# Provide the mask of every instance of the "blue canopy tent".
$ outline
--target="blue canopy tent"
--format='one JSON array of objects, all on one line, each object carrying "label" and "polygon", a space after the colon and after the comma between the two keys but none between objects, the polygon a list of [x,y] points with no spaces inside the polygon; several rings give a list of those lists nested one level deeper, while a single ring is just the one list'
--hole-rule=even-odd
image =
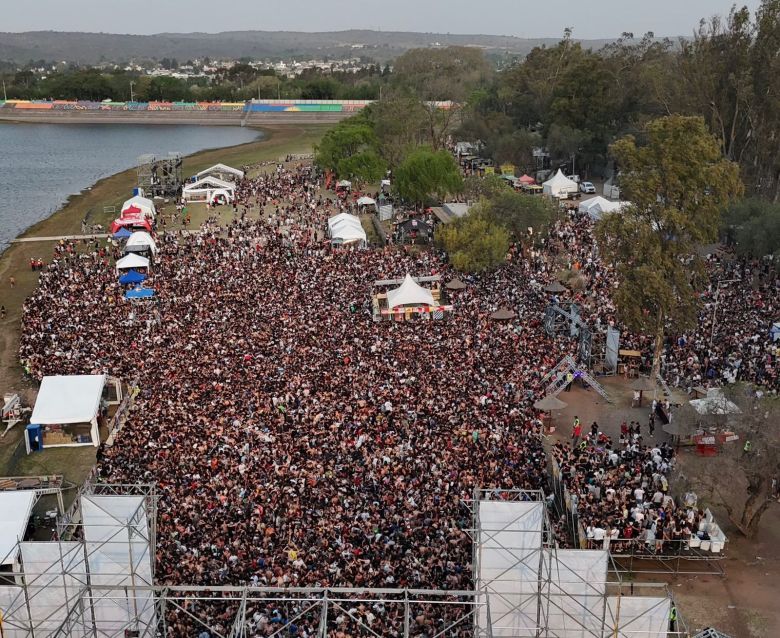
[{"label": "blue canopy tent", "polygon": [[119,283],[123,285],[138,284],[142,282],[147,279],[147,276],[136,271],[131,269],[126,273],[119,277]]},{"label": "blue canopy tent", "polygon": [[123,227],[115,233],[113,235],[114,238],[119,239],[125,239],[129,238],[132,234],[132,232],[127,229],[128,228]]},{"label": "blue canopy tent", "polygon": [[155,293],[153,289],[147,288],[137,287],[126,292],[124,296],[128,299],[148,299],[153,297]]}]

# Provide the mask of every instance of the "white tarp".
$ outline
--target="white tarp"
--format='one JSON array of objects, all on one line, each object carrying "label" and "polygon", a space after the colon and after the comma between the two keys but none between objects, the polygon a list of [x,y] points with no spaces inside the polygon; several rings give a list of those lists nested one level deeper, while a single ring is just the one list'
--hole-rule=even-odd
[{"label": "white tarp", "polygon": [[157,253],[156,243],[149,233],[142,231],[136,231],[128,238],[124,249],[126,253],[133,252],[142,252],[148,250],[150,250],[153,255]]},{"label": "white tarp", "polygon": [[18,491],[0,491],[0,561],[0,565],[13,565],[18,553],[17,543],[23,539],[35,500],[36,494],[34,490],[22,490]]},{"label": "white tarp", "polygon": [[207,176],[193,183],[187,184],[182,188],[182,197],[186,200],[190,201],[197,200],[204,200],[212,203],[220,194],[228,203],[233,201],[235,197],[235,184],[231,182],[222,180],[212,176]]},{"label": "white tarp", "polygon": [[620,638],[667,638],[667,631],[669,627],[670,598],[650,597],[608,596],[607,601],[607,607],[604,628],[604,636]]},{"label": "white tarp", "polygon": [[30,423],[43,425],[56,424],[90,423],[97,415],[107,375],[70,375],[68,376],[47,376],[43,378],[31,417]]},{"label": "white tarp", "polygon": [[23,570],[28,590],[28,604],[33,627],[36,635],[47,636],[55,631],[70,617],[70,625],[65,627],[67,635],[77,638],[90,634],[83,623],[83,616],[77,612],[69,615],[74,608],[79,608],[81,591],[88,584],[83,543],[76,541],[64,541],[60,542],[25,542],[21,544]]},{"label": "white tarp", "polygon": [[116,263],[116,270],[138,268],[148,268],[150,264],[149,259],[131,252],[120,259]]},{"label": "white tarp", "polygon": [[127,599],[122,593],[123,586],[152,586],[152,575],[148,523],[143,496],[106,496],[88,495],[82,497],[81,506],[91,585],[113,586],[118,589],[105,592],[93,590],[93,611],[97,629],[110,635],[121,632],[126,628],[134,627],[136,619],[144,626],[154,622],[154,602],[151,592],[137,592]]},{"label": "white tarp", "polygon": [[580,203],[578,209],[580,213],[585,213],[595,220],[599,220],[605,214],[618,211],[628,205],[628,202],[612,201],[600,196],[586,200]]},{"label": "white tarp", "polygon": [[420,285],[412,278],[408,273],[400,287],[393,290],[388,291],[387,295],[388,307],[392,309],[399,306],[413,305],[414,306],[434,306],[436,305],[430,290]]},{"label": "white tarp", "polygon": [[547,609],[547,626],[551,635],[561,638],[586,638],[601,633],[608,566],[608,552],[604,550],[558,550],[554,553],[546,552],[551,568],[551,580],[549,596],[550,603]]},{"label": "white tarp", "polygon": [[154,219],[156,215],[156,209],[152,200],[141,196],[135,196],[123,203],[121,210],[123,212],[133,206],[140,209],[145,215]]},{"label": "white tarp", "polygon": [[367,196],[363,196],[357,200],[357,204],[360,206],[376,205],[376,201],[372,198]]},{"label": "white tarp", "polygon": [[543,193],[552,197],[561,198],[565,197],[570,193],[574,193],[578,192],[578,184],[564,175],[560,169],[559,169],[557,173],[550,179],[542,184],[543,188]]},{"label": "white tarp", "polygon": [[740,414],[741,410],[737,405],[727,398],[719,388],[712,388],[707,390],[707,395],[705,398],[692,400],[688,402],[696,411],[699,415],[717,415]]},{"label": "white tarp", "polygon": [[30,638],[32,635],[29,630],[30,620],[22,587],[3,585],[0,588],[0,613],[2,613],[3,638]]},{"label": "white tarp", "polygon": [[[479,587],[487,592],[487,597],[480,597],[480,603],[490,602],[489,615],[493,636],[535,636],[539,606],[539,574],[544,506],[543,502],[528,502],[480,501],[479,506],[479,537],[478,541]],[[480,630],[487,631],[488,621],[488,609],[482,604],[479,608],[477,623]]]},{"label": "white tarp", "polygon": [[237,178],[240,179],[244,177],[244,172],[221,163],[218,163],[211,167],[200,172],[195,175],[196,181],[207,176],[214,176],[223,180],[227,177]]}]

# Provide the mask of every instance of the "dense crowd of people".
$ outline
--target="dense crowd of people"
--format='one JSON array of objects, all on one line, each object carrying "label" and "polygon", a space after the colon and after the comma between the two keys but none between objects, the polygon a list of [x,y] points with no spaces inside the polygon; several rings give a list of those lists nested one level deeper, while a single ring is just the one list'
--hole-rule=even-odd
[{"label": "dense crowd of people", "polygon": [[[99,475],[108,482],[156,482],[159,490],[156,575],[159,583],[204,585],[241,584],[281,587],[370,587],[466,590],[472,587],[470,502],[477,487],[550,491],[539,416],[532,406],[544,391],[542,377],[577,344],[566,335],[547,336],[541,328],[541,315],[550,298],[543,290],[563,261],[581,272],[586,285],[573,299],[583,304],[583,316],[603,326],[617,320],[609,297],[615,279],[597,256],[589,221],[575,213],[555,225],[545,246],[524,256],[514,251],[504,266],[483,276],[467,276],[468,288],[452,294],[454,312],[448,321],[372,322],[369,291],[374,280],[433,274],[453,276],[443,258],[433,250],[412,256],[395,247],[367,251],[335,250],[323,239],[327,219],[345,205],[322,191],[320,179],[311,168],[277,166],[239,184],[231,223],[221,224],[213,216],[199,230],[160,234],[158,254],[146,284],[156,290],[154,302],[127,302],[110,261],[113,252],[95,243],[85,251],[63,242],[25,306],[20,358],[31,376],[105,372],[127,380],[137,378],[140,394],[114,446],[99,451]],[[557,444],[553,451],[597,544],[612,536],[674,537],[694,522],[669,507],[666,472],[674,461],[669,447],[593,440],[583,447]],[[695,370],[714,383],[736,369],[736,376],[777,388],[776,360],[762,328],[775,305],[773,280],[753,265],[742,265],[741,276],[758,275],[748,307],[721,287],[714,348],[701,333],[681,337],[666,350],[666,369],[688,379]],[[353,612],[379,633],[392,633],[399,617],[379,603]],[[449,618],[427,607],[413,618],[420,635],[431,635]],[[279,624],[281,611],[270,605],[251,612],[259,636]],[[507,305],[518,314],[515,322],[490,322],[490,312]],[[303,616],[294,635],[310,635],[318,619]],[[716,264],[727,275],[740,268]],[[637,337],[637,347],[651,345]]]}]

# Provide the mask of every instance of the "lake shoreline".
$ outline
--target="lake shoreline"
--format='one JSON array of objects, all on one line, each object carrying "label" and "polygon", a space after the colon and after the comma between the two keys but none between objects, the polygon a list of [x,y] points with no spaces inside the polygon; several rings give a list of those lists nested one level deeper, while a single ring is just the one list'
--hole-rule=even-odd
[{"label": "lake shoreline", "polygon": [[304,125],[319,124],[332,125],[355,114],[351,112],[275,112],[271,113],[235,111],[108,111],[71,110],[67,111],[0,109],[0,122],[9,123],[85,124],[172,125],[237,126],[260,128],[284,125]]},{"label": "lake shoreline", "polygon": [[[21,331],[22,309],[24,301],[36,290],[39,272],[31,270],[29,263],[32,258],[42,258],[46,264],[51,260],[55,241],[10,243],[0,255],[0,303],[6,310],[5,318],[0,320],[0,385],[4,392],[12,391],[27,395],[35,390],[24,373],[18,361],[18,342]],[[53,237],[81,234],[81,222],[89,212],[90,223],[99,223],[107,227],[114,216],[103,211],[105,206],[118,206],[132,195],[131,190],[136,184],[136,168],[131,168],[100,179],[78,194],[70,196],[65,204],[50,215],[17,234],[16,238]],[[262,139],[232,146],[202,150],[184,157],[183,174],[190,175],[219,162],[241,166],[276,160],[287,155],[309,153],[327,128],[326,126],[284,125],[276,127],[261,127],[265,135]],[[18,435],[9,434],[0,445],[0,461],[6,445],[14,445]]]}]

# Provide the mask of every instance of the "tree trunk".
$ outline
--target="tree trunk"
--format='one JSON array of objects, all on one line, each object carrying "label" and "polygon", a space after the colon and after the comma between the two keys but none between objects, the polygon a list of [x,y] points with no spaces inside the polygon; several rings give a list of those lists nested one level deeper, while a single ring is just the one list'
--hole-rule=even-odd
[{"label": "tree trunk", "polygon": [[758,483],[749,486],[749,495],[744,505],[740,521],[738,526],[740,530],[747,538],[751,538],[756,534],[761,517],[768,507],[771,501],[770,485],[772,481],[766,476],[762,476]]},{"label": "tree trunk", "polygon": [[661,361],[661,356],[663,351],[664,339],[664,318],[663,311],[659,308],[657,319],[652,370],[651,373],[651,381],[655,381],[660,373]]}]

